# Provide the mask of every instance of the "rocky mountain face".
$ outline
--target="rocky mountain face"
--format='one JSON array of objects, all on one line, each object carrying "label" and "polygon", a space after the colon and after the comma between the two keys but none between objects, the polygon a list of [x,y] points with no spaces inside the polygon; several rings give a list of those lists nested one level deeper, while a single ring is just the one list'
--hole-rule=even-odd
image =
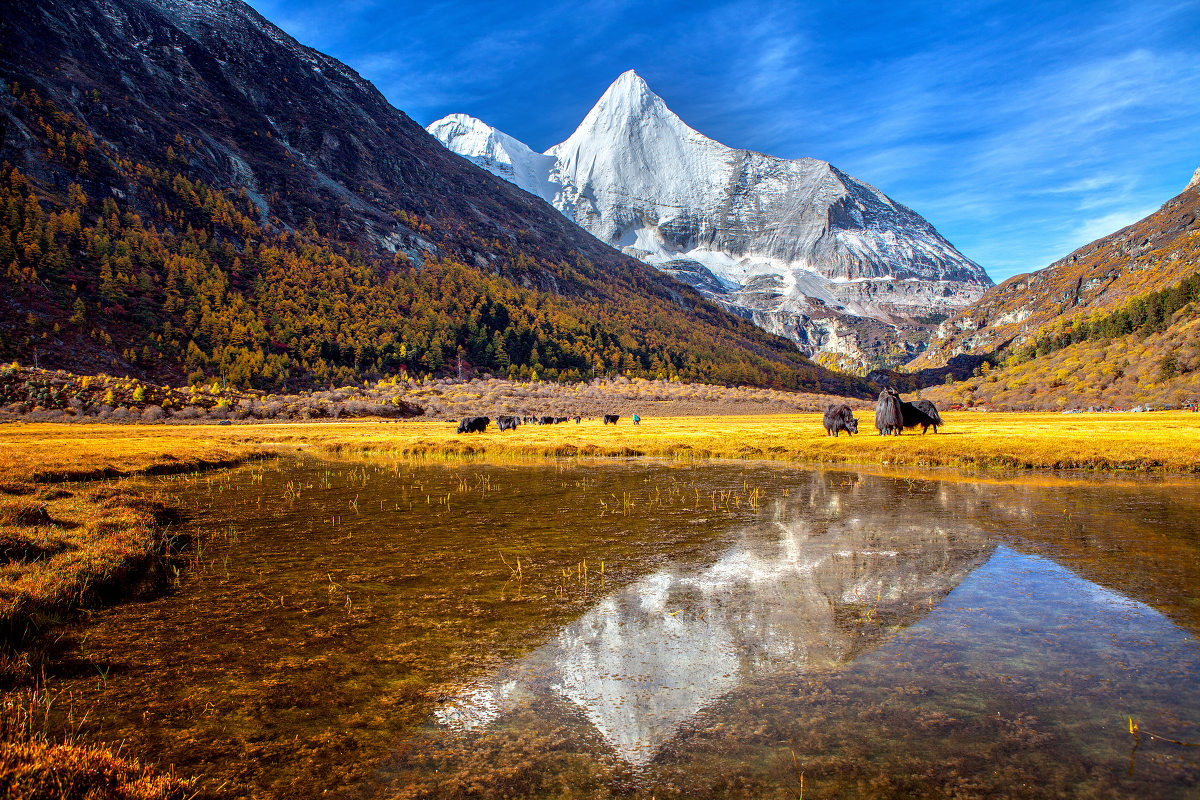
[{"label": "rocky mountain face", "polygon": [[[523,364],[561,371],[681,372],[703,378],[702,362],[742,364],[741,376],[709,374],[707,380],[768,380],[829,375],[797,357],[789,342],[764,334],[667,277],[607,247],[538,199],[451,154],[347,65],[300,44],[238,0],[35,0],[7,5],[0,21],[0,157],[16,223],[0,244],[11,278],[0,294],[0,350],[9,358],[54,353],[57,367],[175,373],[195,366],[209,370],[234,347],[246,363],[288,362],[277,370],[327,375],[407,368],[437,370],[451,359],[495,371]],[[440,277],[422,278],[426,265],[452,263],[477,271],[477,296]],[[215,271],[208,279],[170,263],[180,247]],[[317,263],[343,264],[355,275],[353,287]],[[303,267],[307,276],[289,287],[291,301],[271,295]],[[30,250],[21,237],[36,228],[40,248]],[[136,350],[155,367],[134,363],[126,353]],[[522,304],[547,318],[539,323],[517,307]]]},{"label": "rocky mountain face", "polygon": [[805,158],[789,160],[724,146],[687,126],[632,70],[615,80],[569,138],[542,154],[474,118],[457,113],[431,124],[427,129],[453,151],[547,201],[602,240],[687,283],[715,301],[796,342],[804,352],[842,354],[867,364],[910,358],[931,326],[930,316],[952,313],[980,297],[992,283],[982,268],[962,255],[917,213],[823,161]]},{"label": "rocky mountain face", "polygon": [[[284,227],[302,228],[310,216],[323,232],[371,249],[459,256],[470,261],[495,261],[472,237],[494,234],[515,245],[524,229],[552,259],[576,252],[612,265],[620,262],[592,241],[539,211],[540,204],[450,157],[405,114],[391,107],[377,89],[344,64],[295,41],[239,0],[74,0],[19,4],[4,21],[2,65],[7,82],[34,88],[83,120],[96,135],[132,158],[156,165],[179,136],[184,143],[172,148],[176,158],[186,162],[187,174],[215,185],[245,188],[268,223],[273,216]],[[29,174],[44,172],[27,126],[9,113],[3,156]],[[439,228],[438,235],[427,234],[419,223],[396,218],[400,210]],[[530,274],[526,281],[551,288],[553,280]],[[12,107],[11,91],[4,91],[4,107]]]},{"label": "rocky mountain face", "polygon": [[986,356],[1008,346],[1026,344],[1048,326],[1064,324],[1075,317],[1084,319],[1114,310],[1130,300],[1169,287],[1200,270],[1200,170],[1196,171],[1186,189],[1146,218],[1080,248],[1042,270],[1013,277],[986,293],[981,299],[942,322],[928,348],[911,366],[919,368],[939,367],[959,356]]}]

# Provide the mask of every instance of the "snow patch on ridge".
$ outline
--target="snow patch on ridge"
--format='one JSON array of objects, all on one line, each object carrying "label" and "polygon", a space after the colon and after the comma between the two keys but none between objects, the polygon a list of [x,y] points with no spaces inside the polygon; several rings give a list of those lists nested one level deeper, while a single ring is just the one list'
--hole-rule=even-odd
[{"label": "snow patch on ridge", "polygon": [[466,114],[453,114],[431,124],[427,130],[451,150],[498,176],[551,203],[556,193],[556,188],[548,178],[556,160],[551,156],[539,154],[518,140]]}]

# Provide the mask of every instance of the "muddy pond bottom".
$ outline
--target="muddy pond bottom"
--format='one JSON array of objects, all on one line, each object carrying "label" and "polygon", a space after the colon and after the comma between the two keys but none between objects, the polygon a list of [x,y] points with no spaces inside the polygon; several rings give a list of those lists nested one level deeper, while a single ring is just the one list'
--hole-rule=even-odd
[{"label": "muddy pond bottom", "polygon": [[142,758],[200,777],[202,791],[232,797],[954,797],[1200,797],[1200,481],[1020,476],[1011,481],[946,473],[901,475],[756,464],[572,463],[510,466],[325,461],[303,458],[156,484],[185,508],[196,549],[168,592],[97,614],[74,633],[73,652],[51,684],[64,695],[62,723]]}]

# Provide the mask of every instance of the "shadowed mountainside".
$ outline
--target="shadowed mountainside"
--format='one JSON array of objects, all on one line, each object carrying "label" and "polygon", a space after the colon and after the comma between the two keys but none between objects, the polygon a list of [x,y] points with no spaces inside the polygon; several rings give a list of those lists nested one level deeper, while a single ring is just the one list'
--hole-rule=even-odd
[{"label": "shadowed mountainside", "polygon": [[10,5],[0,26],[0,152],[4,231],[0,229],[0,267],[8,279],[1,305],[0,355],[83,372],[123,372],[161,379],[223,375],[241,385],[268,388],[350,381],[402,371],[572,378],[611,372],[867,394],[866,382],[825,371],[803,358],[793,346],[716,307],[691,290],[600,243],[545,204],[447,151],[350,68],[295,41],[238,0],[76,0]]}]

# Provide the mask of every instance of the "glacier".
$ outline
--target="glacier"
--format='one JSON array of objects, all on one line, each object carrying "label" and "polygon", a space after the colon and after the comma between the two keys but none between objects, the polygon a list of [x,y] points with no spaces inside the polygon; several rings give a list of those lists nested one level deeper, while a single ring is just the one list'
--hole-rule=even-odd
[{"label": "glacier", "polygon": [[977,300],[993,283],[979,265],[962,255],[920,215],[824,161],[810,158],[786,159],[725,146],[688,127],[632,69],[618,76],[568,139],[543,153],[467,114],[452,114],[429,125],[427,130],[450,150],[542,199],[604,242],[691,285],[707,297],[771,331],[789,337],[806,353],[841,355],[863,367],[914,357],[927,341],[933,315],[951,313]]}]

